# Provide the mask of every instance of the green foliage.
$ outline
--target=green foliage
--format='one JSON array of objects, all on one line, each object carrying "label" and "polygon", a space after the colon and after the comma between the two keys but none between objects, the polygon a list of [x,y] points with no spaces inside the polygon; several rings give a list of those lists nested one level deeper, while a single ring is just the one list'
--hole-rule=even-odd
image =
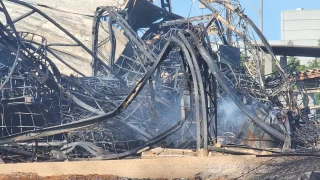
[{"label": "green foliage", "polygon": [[[308,63],[308,69],[313,69],[320,68],[320,61],[318,57],[313,60],[309,62]],[[318,39],[318,46],[320,46],[320,39]]]},{"label": "green foliage", "polygon": [[246,60],[246,55],[242,52],[241,51],[240,58],[240,62],[245,62]]},{"label": "green foliage", "polygon": [[316,92],[318,93],[315,93],[315,101],[316,99],[315,105],[319,105],[320,103],[320,93]]},{"label": "green foliage", "polygon": [[298,58],[294,57],[289,57],[288,60],[288,64],[292,64],[293,72],[305,71],[307,70],[320,69],[320,59],[317,58],[308,62],[307,65],[301,65],[300,60]]},{"label": "green foliage", "polygon": [[308,66],[307,64],[308,69],[312,70],[313,69],[320,68],[320,62],[318,58],[317,58],[313,60],[308,62]]},{"label": "green foliage", "polygon": [[[310,61],[306,64],[308,65],[301,65],[300,60],[298,58],[294,57],[289,57],[288,60],[288,64],[293,64],[293,70],[294,72],[305,71],[309,69],[309,70],[318,69],[320,68],[320,59],[318,57],[313,60]],[[292,44],[294,43],[289,41],[288,45],[294,45]],[[318,46],[320,46],[320,39],[318,39]],[[320,99],[320,94],[319,97]]]},{"label": "green foliage", "polygon": [[288,60],[288,64],[292,64],[293,72],[305,71],[309,68],[307,66],[303,65],[301,65],[300,60],[298,58],[294,57],[289,57]]}]

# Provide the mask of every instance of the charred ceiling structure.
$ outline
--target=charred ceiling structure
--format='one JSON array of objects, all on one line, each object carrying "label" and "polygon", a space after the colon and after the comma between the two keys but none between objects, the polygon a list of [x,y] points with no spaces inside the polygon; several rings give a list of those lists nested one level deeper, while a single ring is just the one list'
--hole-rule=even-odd
[{"label": "charred ceiling structure", "polygon": [[[163,147],[183,149],[192,149],[207,154],[209,150],[220,151],[214,145],[218,142],[227,147],[233,147],[227,152],[242,154],[233,148],[250,148],[260,151],[269,148],[280,148],[273,153],[281,153],[286,150],[297,152],[300,147],[308,148],[314,146],[320,137],[317,125],[307,117],[309,112],[303,90],[280,66],[267,40],[251,20],[246,16],[237,0],[229,2],[215,0],[209,1],[199,0],[213,13],[197,17],[185,18],[173,13],[170,0],[161,0],[162,8],[146,0],[130,0],[124,10],[113,7],[98,7],[92,19],[92,47],[87,47],[72,34],[61,26],[56,21],[33,5],[22,1],[10,0],[4,1],[0,0],[0,12],[6,21],[0,21],[0,60],[1,96],[0,149],[4,160],[8,162],[21,162],[29,160],[45,161],[51,159],[61,160],[102,159],[114,159],[137,155],[144,150],[154,147]],[[56,42],[49,42],[44,35],[19,30],[19,23],[26,23],[31,16],[44,19],[57,29],[57,34],[61,34],[74,43]],[[71,51],[85,51],[92,59],[92,66],[82,68],[92,68],[92,76],[87,76],[79,69],[73,67],[61,48]],[[274,74],[263,75],[262,68],[263,60],[260,55],[262,51],[256,41],[258,38],[262,41],[266,50],[273,58]],[[21,6],[26,11],[17,17],[12,17],[6,7],[9,3]],[[55,62],[59,62],[77,74],[70,75],[62,73]],[[293,93],[294,87],[300,91],[300,101]],[[119,39],[125,39],[126,44],[119,44]]]}]

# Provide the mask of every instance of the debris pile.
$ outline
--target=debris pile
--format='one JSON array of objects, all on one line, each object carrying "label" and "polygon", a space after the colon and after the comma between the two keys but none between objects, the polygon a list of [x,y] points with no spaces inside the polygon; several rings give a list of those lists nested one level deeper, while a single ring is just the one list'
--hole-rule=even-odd
[{"label": "debris pile", "polygon": [[[129,1],[123,9],[109,6],[99,7],[92,18],[92,47],[88,47],[75,36],[37,7],[49,7],[41,4],[31,4],[23,1],[7,0],[0,2],[0,13],[4,18],[0,22],[0,28],[1,128],[0,147],[4,162],[46,161],[51,160],[115,159],[136,155],[153,147],[162,147],[182,149],[194,149],[205,154],[210,150],[219,151],[215,144],[220,143],[232,153],[248,154],[234,149],[241,148],[260,150],[267,148],[278,148],[289,151],[301,146],[309,148],[317,144],[319,132],[316,125],[308,119],[309,109],[305,99],[300,105],[292,89],[297,83],[289,77],[290,73],[281,68],[267,40],[251,20],[244,14],[240,3],[236,0],[229,2],[216,0],[209,2],[200,0],[213,14],[188,18],[184,18],[172,12],[170,0],[163,1],[161,8],[146,0]],[[65,37],[66,41],[52,42],[46,38],[44,31],[28,32],[19,30],[23,23],[25,28],[30,17],[41,18],[57,30],[56,34]],[[262,69],[263,59],[260,55],[262,51],[256,40],[260,39],[273,61],[274,73],[268,76],[264,75]],[[6,7],[13,6],[21,6],[20,17],[12,17]],[[241,118],[228,119],[226,108],[242,113]],[[76,67],[71,64],[82,64],[82,56],[92,58],[91,66]],[[305,97],[303,91],[298,87],[301,97]],[[75,56],[76,52],[82,52],[80,56]],[[277,154],[282,151],[269,151]]]}]

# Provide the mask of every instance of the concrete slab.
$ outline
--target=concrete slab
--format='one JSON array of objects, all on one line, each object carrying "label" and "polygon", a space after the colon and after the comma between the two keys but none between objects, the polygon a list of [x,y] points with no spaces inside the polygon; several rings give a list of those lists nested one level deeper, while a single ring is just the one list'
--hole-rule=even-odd
[{"label": "concrete slab", "polygon": [[41,176],[71,175],[69,174],[85,175],[95,174],[102,175],[114,175],[122,177],[135,178],[193,178],[198,174],[207,172],[210,173],[219,173],[216,175],[227,175],[232,177],[236,177],[242,174],[268,160],[270,158],[257,158],[254,156],[226,156],[218,155],[213,157],[191,157],[175,158],[153,159],[143,159],[121,160],[99,161],[63,162],[39,163],[4,164],[0,164],[0,174],[7,174],[19,172],[24,173],[35,173]]}]

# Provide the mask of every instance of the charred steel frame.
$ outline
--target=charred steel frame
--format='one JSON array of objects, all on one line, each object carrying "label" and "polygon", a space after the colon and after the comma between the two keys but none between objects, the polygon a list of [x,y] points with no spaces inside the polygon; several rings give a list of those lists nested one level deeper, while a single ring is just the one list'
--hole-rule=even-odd
[{"label": "charred steel frame", "polygon": [[[132,88],[131,92],[127,95],[121,103],[111,111],[106,113],[100,112],[95,116],[60,125],[56,125],[22,132],[0,138],[0,144],[9,144],[15,142],[24,142],[44,137],[70,132],[99,123],[107,121],[122,114],[134,101],[148,83],[152,103],[155,104],[155,90],[152,82],[156,81],[160,66],[174,49],[179,49],[184,71],[184,77],[187,77],[186,71],[190,72],[188,88],[181,95],[185,104],[189,104],[189,108],[183,107],[182,118],[173,126],[164,132],[150,139],[141,146],[121,153],[97,156],[93,159],[113,159],[134,154],[147,147],[157,144],[182,128],[187,119],[196,118],[196,146],[197,150],[203,149],[208,152],[209,146],[217,142],[217,128],[218,120],[217,109],[218,91],[221,90],[258,126],[269,134],[283,142],[290,144],[291,140],[286,131],[282,133],[272,127],[254,112],[247,108],[239,99],[234,84],[230,83],[236,81],[236,75],[227,76],[223,71],[211,44],[207,30],[208,26],[215,23],[222,43],[228,44],[226,38],[221,32],[220,26],[224,23],[228,25],[215,9],[204,0],[199,0],[214,14],[185,19],[171,13],[172,9],[170,0],[161,0],[162,8],[154,7],[159,16],[149,21],[155,22],[162,18],[163,22],[151,24],[148,26],[136,24],[130,24],[126,11],[118,10],[112,7],[98,7],[94,15],[93,26],[93,42],[92,51],[54,20],[38,9],[25,2],[14,0],[9,1],[31,9],[29,12],[13,20],[12,20],[2,0],[0,0],[0,11],[5,14],[8,23],[4,26],[0,21],[0,29],[4,31],[3,35],[15,40],[17,44],[16,59],[21,58],[27,62],[31,59],[38,60],[32,51],[39,51],[27,43],[34,43],[22,38],[27,35],[34,36],[33,34],[24,34],[15,30],[15,23],[33,14],[37,13],[53,24],[73,40],[77,44],[37,44],[78,74],[83,75],[52,51],[49,47],[56,46],[79,46],[92,56],[92,68],[93,76],[97,76],[102,66],[120,81],[122,87]],[[114,30],[115,25],[123,30],[124,34],[132,45],[135,52],[141,62],[138,62],[144,73],[134,86],[129,87],[122,76],[118,74],[115,54],[117,45]],[[254,29],[271,55],[278,73],[271,77],[281,79],[284,84],[279,83],[274,94],[282,93],[290,97],[293,90],[289,88],[287,76],[279,65],[268,42],[253,22],[237,9],[220,1],[215,1],[246,20]],[[35,76],[40,83],[46,83],[58,92],[64,90],[59,80],[61,75],[58,69],[47,56],[39,54],[46,62],[37,62],[41,64],[48,63],[52,68],[52,72],[45,68],[38,69],[30,64],[31,69],[38,72]],[[102,18],[107,19],[110,45],[110,52],[107,65],[99,56],[99,25]],[[147,37],[151,37],[151,41],[155,36],[151,33],[158,33],[161,39],[165,42],[161,47],[161,51],[157,52],[153,51],[154,47],[146,43]],[[97,110],[78,99],[66,90],[65,94],[81,107],[92,112]],[[248,78],[248,82],[262,89],[271,85],[262,81],[262,75],[257,73],[261,83],[257,85],[256,81]],[[190,24],[195,19],[205,19],[210,20],[207,26]],[[149,28],[141,38],[136,31],[140,28]],[[174,24],[189,24],[186,27],[168,28]],[[236,31],[231,27],[227,27],[240,37],[247,39],[244,35]],[[250,96],[261,93],[256,91],[240,93]],[[292,108],[298,108],[291,97],[289,103]],[[157,119],[157,113],[152,104],[153,119]],[[148,3],[144,0],[136,0],[143,4]],[[136,130],[140,134],[144,135],[142,131]],[[132,7],[127,10],[132,11]]]}]

